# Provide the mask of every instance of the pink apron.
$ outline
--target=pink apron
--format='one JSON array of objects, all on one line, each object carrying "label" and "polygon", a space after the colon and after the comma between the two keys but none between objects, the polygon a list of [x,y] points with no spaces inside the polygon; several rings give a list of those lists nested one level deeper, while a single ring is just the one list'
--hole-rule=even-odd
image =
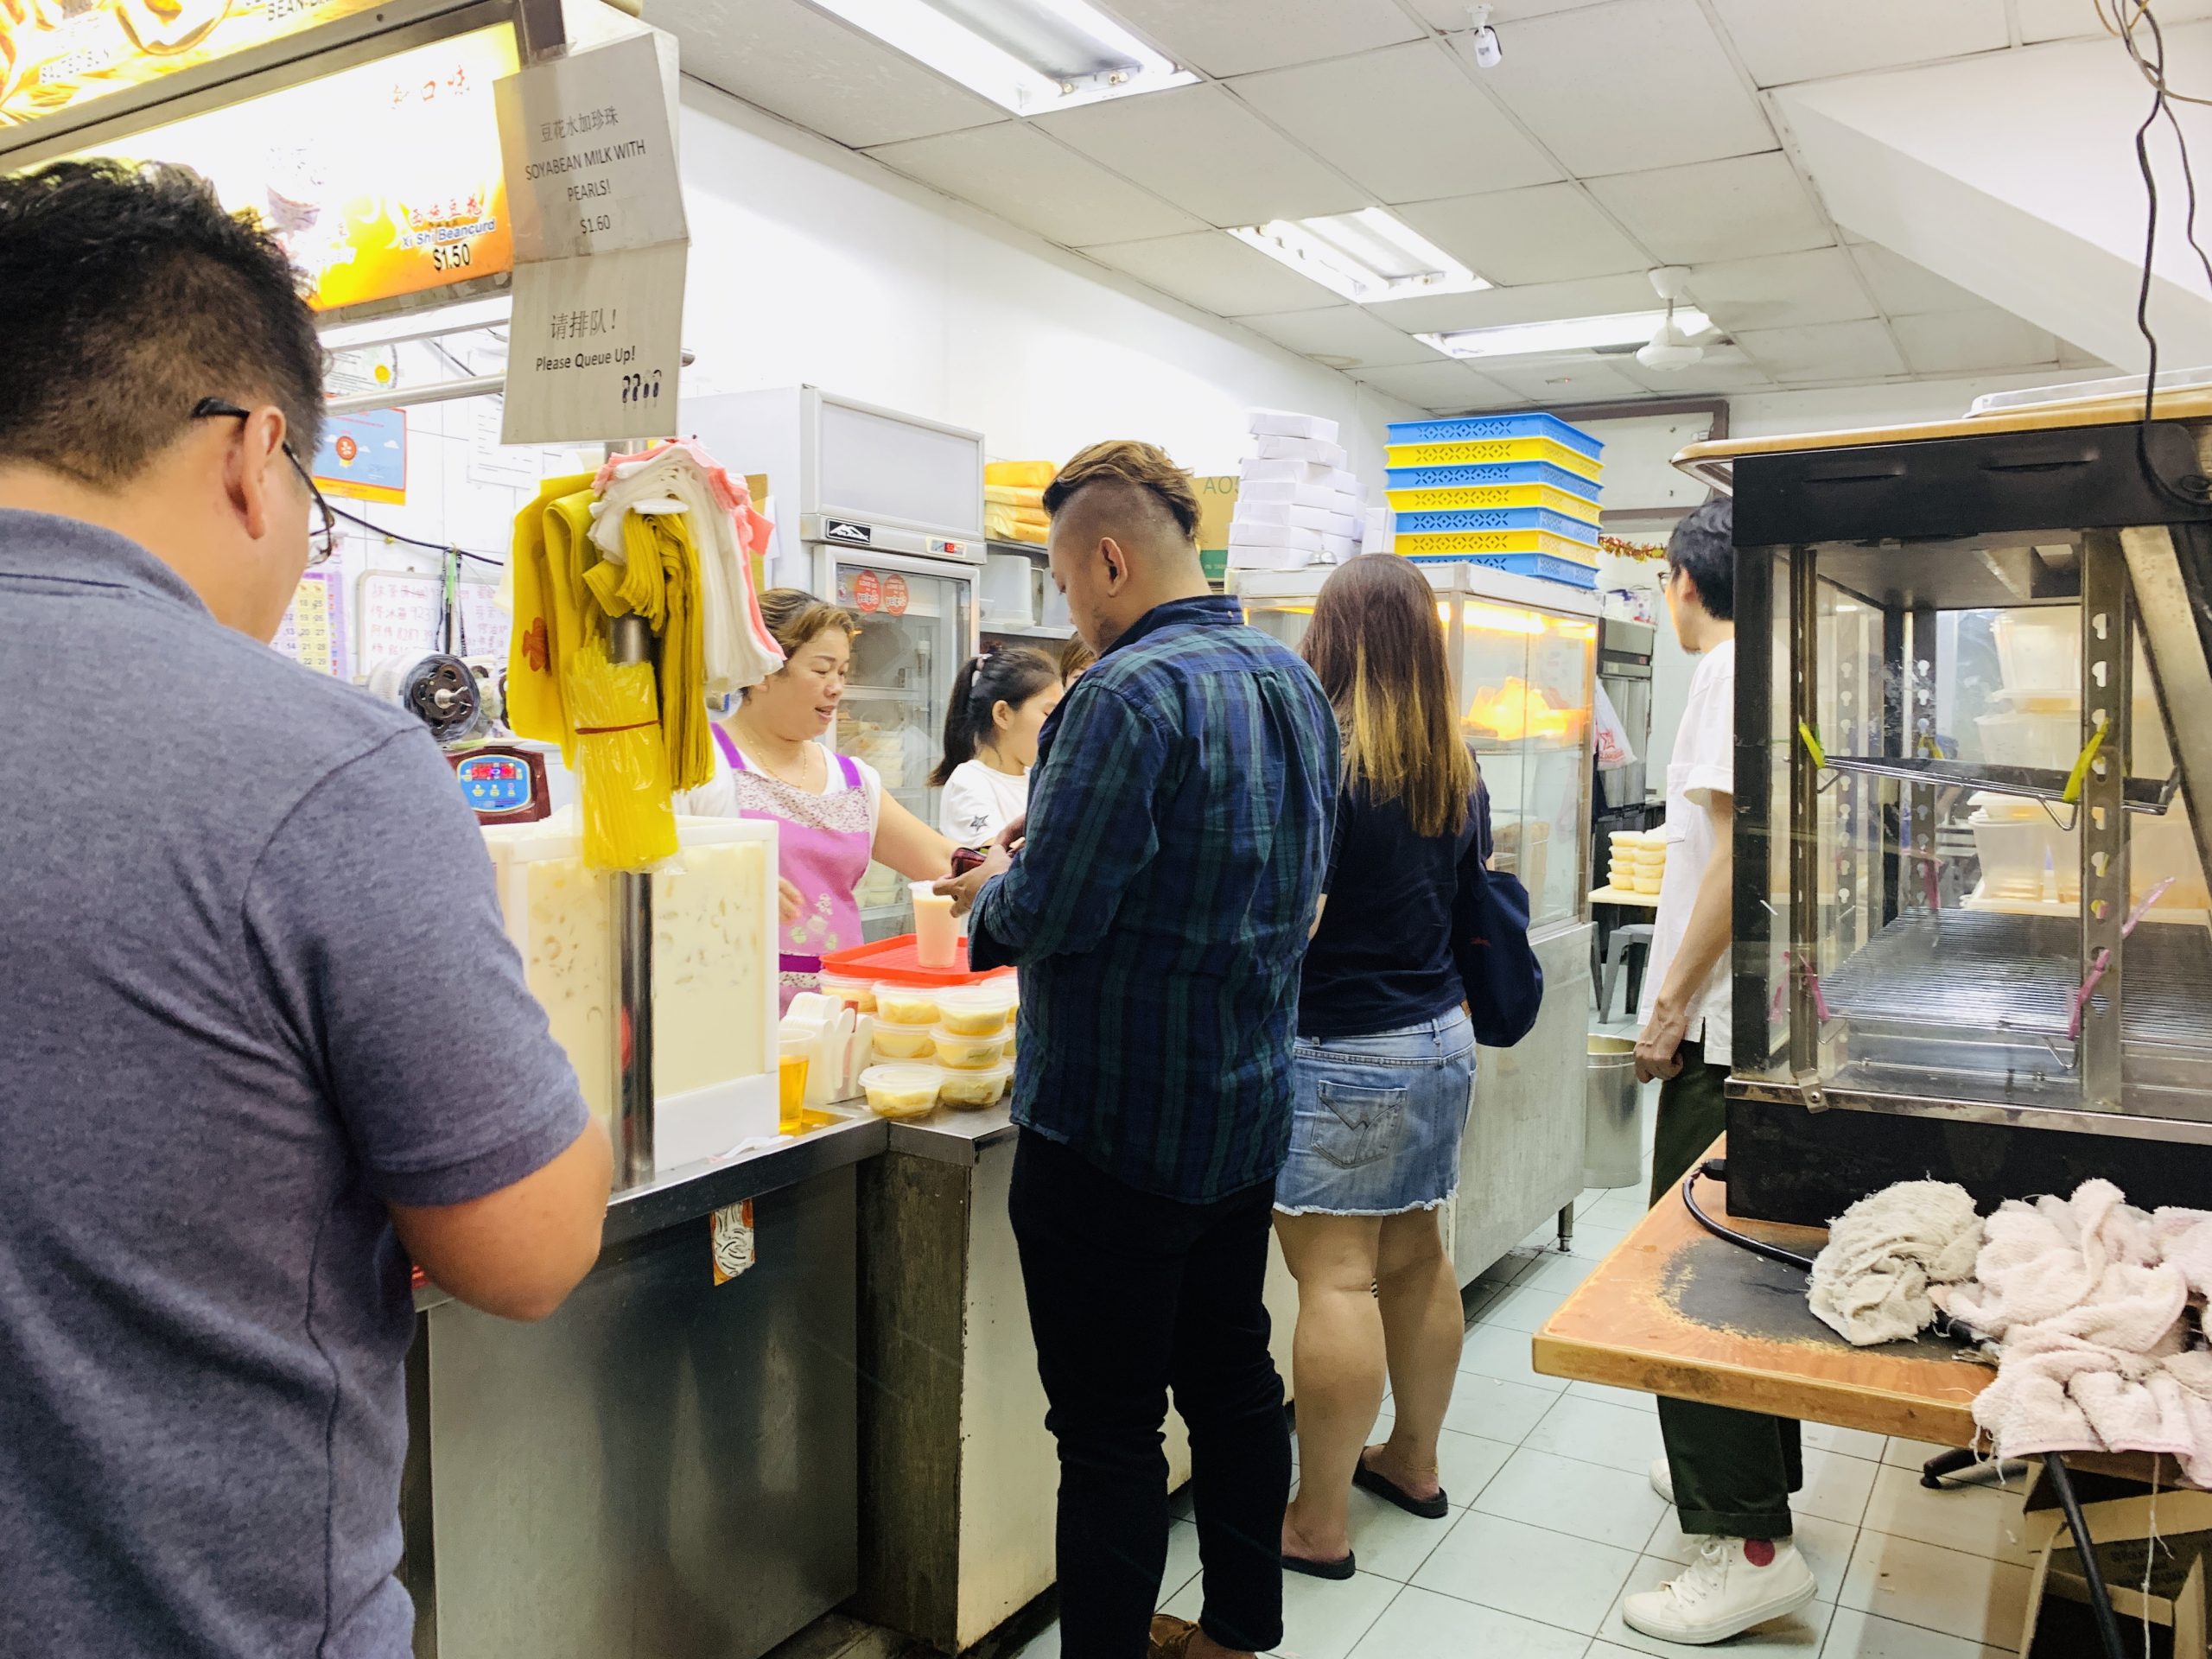
[{"label": "pink apron", "polygon": [[806,906],[795,923],[779,927],[780,1012],[800,992],[817,988],[822,956],[864,943],[856,892],[871,860],[872,839],[867,796],[858,768],[849,757],[832,756],[848,786],[823,796],[750,769],[731,736],[717,724],[714,734],[733,772],[741,817],[773,819],[779,823],[779,874],[802,893]]}]

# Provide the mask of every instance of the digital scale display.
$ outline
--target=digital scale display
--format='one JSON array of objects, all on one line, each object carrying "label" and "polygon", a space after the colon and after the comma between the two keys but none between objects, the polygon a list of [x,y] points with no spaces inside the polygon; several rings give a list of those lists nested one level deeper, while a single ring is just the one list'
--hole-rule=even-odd
[{"label": "digital scale display", "polygon": [[517,759],[501,755],[476,755],[460,759],[454,769],[470,807],[480,814],[510,815],[529,808],[535,798],[531,768]]}]

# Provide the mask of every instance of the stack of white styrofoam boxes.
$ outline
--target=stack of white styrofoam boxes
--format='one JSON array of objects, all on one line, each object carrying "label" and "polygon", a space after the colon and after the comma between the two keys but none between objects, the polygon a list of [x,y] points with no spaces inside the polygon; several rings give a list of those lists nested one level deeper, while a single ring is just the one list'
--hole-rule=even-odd
[{"label": "stack of white styrofoam boxes", "polygon": [[1319,416],[1255,409],[1249,416],[1257,454],[1242,463],[1239,493],[1230,529],[1228,563],[1230,569],[1284,570],[1343,562],[1358,550],[1364,504],[1364,487],[1346,466],[1346,451],[1337,442],[1338,423]]}]

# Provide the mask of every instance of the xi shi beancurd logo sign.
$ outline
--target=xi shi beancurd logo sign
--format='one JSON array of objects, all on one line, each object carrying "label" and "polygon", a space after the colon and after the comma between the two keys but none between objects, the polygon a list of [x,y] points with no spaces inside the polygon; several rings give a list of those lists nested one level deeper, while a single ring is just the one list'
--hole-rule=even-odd
[{"label": "xi shi beancurd logo sign", "polygon": [[379,0],[0,0],[0,127],[24,125],[104,96],[295,34],[307,28],[372,10]]}]

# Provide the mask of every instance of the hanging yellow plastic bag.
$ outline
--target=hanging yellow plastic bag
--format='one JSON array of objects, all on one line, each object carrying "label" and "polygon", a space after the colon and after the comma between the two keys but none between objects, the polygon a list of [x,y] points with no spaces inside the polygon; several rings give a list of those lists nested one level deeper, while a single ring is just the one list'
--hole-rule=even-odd
[{"label": "hanging yellow plastic bag", "polygon": [[608,658],[607,639],[595,634],[581,640],[571,658],[565,689],[575,729],[584,861],[589,868],[648,872],[678,852],[667,757],[658,716],[655,671],[652,663],[615,664]]}]

